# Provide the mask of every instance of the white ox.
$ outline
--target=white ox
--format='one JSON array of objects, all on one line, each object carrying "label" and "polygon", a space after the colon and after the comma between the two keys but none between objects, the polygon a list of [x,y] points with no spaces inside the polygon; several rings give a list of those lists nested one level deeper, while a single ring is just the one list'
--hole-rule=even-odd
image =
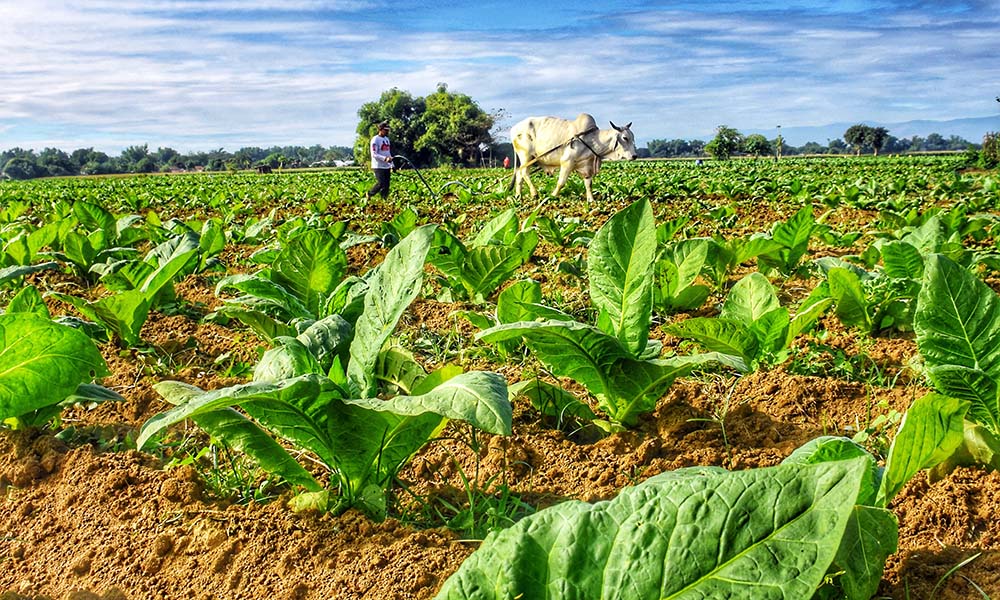
[{"label": "white ox", "polygon": [[558,182],[552,196],[557,196],[571,173],[575,170],[584,179],[588,203],[594,201],[591,184],[593,178],[599,171],[602,160],[636,159],[637,155],[631,123],[621,128],[611,123],[612,129],[600,131],[592,115],[582,113],[573,121],[552,117],[529,117],[514,125],[511,130],[512,145],[518,160],[514,173],[515,196],[520,196],[522,178],[527,181],[532,197],[537,197],[537,191],[530,178],[529,169],[537,163],[549,174],[559,170]]}]

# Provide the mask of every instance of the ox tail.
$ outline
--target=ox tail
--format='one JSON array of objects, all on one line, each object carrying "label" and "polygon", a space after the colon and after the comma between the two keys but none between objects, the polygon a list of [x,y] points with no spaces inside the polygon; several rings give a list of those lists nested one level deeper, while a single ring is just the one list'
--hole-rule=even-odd
[{"label": "ox tail", "polygon": [[515,152],[514,157],[512,164],[512,174],[509,182],[507,188],[507,192],[514,190],[518,165],[518,156]]}]

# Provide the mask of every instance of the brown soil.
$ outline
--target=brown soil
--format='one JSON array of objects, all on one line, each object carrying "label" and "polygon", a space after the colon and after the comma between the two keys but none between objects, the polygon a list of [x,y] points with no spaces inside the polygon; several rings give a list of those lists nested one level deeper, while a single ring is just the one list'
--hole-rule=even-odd
[{"label": "brown soil", "polygon": [[[62,425],[77,429],[68,443],[45,432],[0,430],[0,590],[2,599],[342,599],[429,599],[478,544],[444,527],[424,527],[420,514],[463,502],[468,477],[489,493],[503,490],[537,508],[569,498],[591,501],[606,499],[656,473],[693,465],[715,465],[736,469],[775,465],[799,445],[821,434],[854,434],[878,415],[903,410],[924,391],[905,368],[916,349],[907,337],[876,338],[861,348],[852,334],[825,322],[836,333],[827,346],[853,355],[862,352],[888,377],[885,388],[833,376],[800,376],[779,368],[745,376],[707,375],[680,380],[634,430],[601,438],[584,429],[559,430],[528,406],[516,405],[513,437],[471,436],[457,425],[417,455],[399,477],[426,505],[399,491],[397,516],[376,524],[352,510],[342,515],[290,512],[287,491],[273,502],[240,504],[209,493],[205,481],[191,465],[163,469],[171,450],[155,455],[125,449],[144,420],[167,407],[151,385],[169,377],[212,389],[246,381],[240,365],[253,365],[263,344],[247,331],[200,321],[218,304],[209,278],[189,278],[176,286],[189,311],[173,315],[152,314],[141,335],[153,350],[145,354],[108,345],[102,350],[113,374],[103,382],[126,398],[125,402],[66,410]],[[895,599],[966,599],[1000,595],[1000,473],[961,469],[932,484],[922,473],[909,483],[891,505],[900,523],[899,551],[889,559],[879,595]],[[416,352],[430,369],[443,359],[474,367],[500,369],[512,383],[538,367],[532,364],[499,366],[472,352],[448,355],[447,337],[462,340],[458,347],[474,348],[472,326],[451,313],[461,307],[421,298],[400,325],[410,340],[431,339]],[[353,260],[367,264],[380,258],[356,249]],[[873,431],[872,440],[884,439],[891,430]],[[572,298],[572,289],[562,287],[564,298]]]}]

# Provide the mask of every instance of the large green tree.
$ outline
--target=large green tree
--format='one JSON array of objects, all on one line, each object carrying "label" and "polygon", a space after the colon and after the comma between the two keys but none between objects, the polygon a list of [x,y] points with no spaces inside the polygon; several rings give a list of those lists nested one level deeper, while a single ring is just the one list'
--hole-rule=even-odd
[{"label": "large green tree", "polygon": [[483,111],[473,99],[465,94],[449,93],[446,84],[439,84],[436,92],[425,98],[425,111],[420,118],[425,132],[414,142],[414,148],[419,151],[428,150],[434,155],[436,164],[449,163],[460,165],[474,165],[479,161],[481,148],[488,147],[492,140],[490,132],[494,122],[493,116]]},{"label": "large green tree", "polygon": [[483,111],[473,99],[467,95],[448,92],[446,84],[439,84],[436,92],[424,98],[413,96],[408,92],[396,88],[383,92],[378,100],[364,104],[358,111],[359,121],[353,154],[360,165],[370,164],[368,143],[380,121],[389,121],[393,154],[405,156],[418,166],[435,166],[447,164],[476,164],[479,159],[479,148],[492,142],[490,131],[494,123],[494,116]]},{"label": "large green tree", "polygon": [[866,133],[865,140],[866,145],[872,148],[875,155],[877,156],[879,152],[885,145],[889,137],[888,130],[883,127],[869,127]]},{"label": "large green tree", "polygon": [[704,149],[714,158],[721,160],[728,160],[733,154],[743,149],[744,137],[738,130],[724,125],[719,125],[716,130],[716,137],[707,144]]},{"label": "large green tree", "polygon": [[771,143],[763,134],[752,134],[745,137],[743,148],[747,152],[757,158],[770,155],[773,151]]},{"label": "large green tree", "polygon": [[871,148],[876,156],[885,145],[889,138],[888,130],[883,127],[874,127],[863,124],[856,124],[847,129],[843,137],[845,142],[853,148],[856,155],[859,155],[864,148]]},{"label": "large green tree", "polygon": [[869,126],[862,124],[856,124],[849,127],[845,132],[843,136],[844,141],[854,150],[855,155],[859,155],[865,146],[868,135]]}]

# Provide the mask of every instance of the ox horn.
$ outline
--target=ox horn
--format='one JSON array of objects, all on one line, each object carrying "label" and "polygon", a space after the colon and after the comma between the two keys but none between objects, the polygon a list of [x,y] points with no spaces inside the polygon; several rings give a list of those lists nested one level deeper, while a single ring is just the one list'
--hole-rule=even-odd
[{"label": "ox horn", "polygon": [[612,127],[613,128],[618,131],[619,131],[623,130],[617,126],[611,121],[609,121]]}]

